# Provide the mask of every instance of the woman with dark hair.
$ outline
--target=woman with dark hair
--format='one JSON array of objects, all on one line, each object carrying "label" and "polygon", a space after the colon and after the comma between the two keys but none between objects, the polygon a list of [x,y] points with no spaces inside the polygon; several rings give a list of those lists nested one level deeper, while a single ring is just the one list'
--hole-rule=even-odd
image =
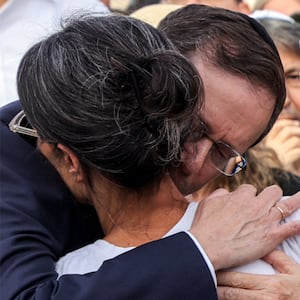
[{"label": "woman with dark hair", "polygon": [[[240,34],[246,29],[253,33],[256,40],[260,42],[252,59],[266,63],[252,71],[241,67],[244,56],[237,51],[240,43],[237,37],[236,44],[226,43],[239,59],[231,61],[232,65],[225,69],[215,61],[214,45],[210,45],[201,52],[195,49],[191,58],[196,68],[185,57],[178,53],[172,43],[159,31],[144,23],[124,16],[86,17],[70,22],[59,32],[33,46],[22,59],[18,74],[18,88],[24,112],[20,112],[10,123],[11,130],[38,138],[38,148],[54,166],[78,201],[93,203],[98,214],[107,244],[128,249],[180,231],[187,238],[195,242],[194,250],[209,272],[201,272],[195,283],[201,286],[198,294],[209,299],[217,299],[216,291],[210,288],[214,285],[215,271],[256,259],[268,253],[282,241],[298,232],[297,222],[279,225],[280,220],[290,215],[299,205],[299,194],[284,202],[277,203],[281,196],[281,190],[277,187],[269,187],[256,197],[253,186],[242,186],[232,194],[220,189],[199,204],[187,202],[186,196],[220,173],[233,175],[246,166],[246,160],[241,153],[267,133],[281,109],[284,98],[284,79],[279,57],[269,40],[261,37],[251,22],[240,15],[230,15],[228,19],[236,18],[241,25]],[[140,287],[132,290],[115,289],[120,297],[139,298]],[[67,275],[60,278],[55,293],[65,293],[61,284],[71,279]],[[278,85],[276,92],[269,88],[271,74]],[[68,268],[74,260],[79,273],[78,257],[64,264]],[[33,128],[22,127],[26,115]],[[221,13],[230,13],[211,9],[213,19]],[[92,263],[100,263],[93,258],[94,250],[89,246]],[[203,84],[197,70],[203,72]],[[206,94],[205,104],[203,100],[203,86]],[[226,213],[229,209],[233,213],[230,218]],[[195,292],[183,291],[182,296]],[[261,83],[260,88],[255,89],[257,81]],[[251,48],[252,42],[246,40]]]}]

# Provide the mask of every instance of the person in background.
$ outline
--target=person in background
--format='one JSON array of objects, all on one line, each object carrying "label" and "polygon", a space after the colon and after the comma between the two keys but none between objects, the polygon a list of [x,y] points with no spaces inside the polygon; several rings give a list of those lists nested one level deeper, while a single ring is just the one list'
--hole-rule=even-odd
[{"label": "person in background", "polygon": [[267,17],[259,17],[257,19],[265,28],[273,39],[278,49],[284,69],[287,94],[283,111],[280,115],[273,128],[263,141],[266,146],[274,149],[284,168],[289,171],[294,173],[300,176],[300,46],[299,42],[300,38],[300,26],[298,23],[284,19]]},{"label": "person in background", "polygon": [[7,0],[0,1],[0,93],[0,106],[15,101],[18,97],[16,86],[16,74],[19,63],[26,50],[37,41],[53,32],[58,28],[61,18],[65,18],[73,13],[81,13],[86,10],[89,11],[109,13],[108,8],[99,0]]},{"label": "person in background", "polygon": [[[205,264],[197,249],[185,234],[178,234],[138,248],[104,264],[98,271],[88,276],[64,276],[56,282],[53,270],[53,257],[57,257],[58,253],[63,253],[66,248],[74,247],[74,243],[67,242],[69,224],[64,220],[73,213],[66,213],[66,207],[70,207],[73,202],[67,197],[67,191],[53,179],[58,177],[49,170],[49,166],[38,156],[28,138],[22,138],[8,132],[7,125],[13,115],[17,113],[20,108],[16,104],[8,106],[1,111],[2,126],[1,135],[6,138],[6,145],[1,144],[1,153],[6,155],[1,166],[1,175],[4,181],[5,190],[1,190],[1,203],[4,214],[1,219],[1,226],[2,230],[1,241],[2,269],[1,278],[6,296],[16,289],[15,278],[22,278],[18,283],[18,290],[13,293],[12,298],[21,297],[46,297],[52,294],[52,298],[64,299],[70,295],[72,289],[72,299],[92,299],[102,294],[106,296],[113,293],[115,297],[124,297],[124,288],[128,287],[133,298],[144,295],[150,299],[154,295],[159,295],[163,298],[181,299],[185,297],[196,299],[205,292],[211,292],[211,297],[215,295],[210,281],[204,281],[199,280],[199,272],[205,270]],[[278,208],[268,207],[279,195],[277,189],[272,188],[266,191],[259,197],[267,201],[258,201],[255,206],[249,199],[249,205],[263,211],[257,207],[262,206],[271,219],[276,223],[275,231],[282,230],[281,239],[298,231],[297,226],[292,229],[288,226],[278,227],[278,219],[282,217]],[[215,215],[215,219],[208,225],[209,218],[204,221],[210,230],[207,234],[211,235],[214,227],[220,225],[220,204],[230,204],[231,201],[216,201],[216,194],[206,202],[199,217],[195,219],[192,228],[194,235],[198,236],[197,227],[203,229],[201,222],[205,216],[205,211],[210,215]],[[232,207],[222,207],[221,212],[223,220],[233,220],[239,207],[245,204],[244,197],[255,192],[252,188],[246,188],[241,196],[241,190],[237,193],[230,194],[230,198],[236,200]],[[14,119],[14,123],[24,129],[23,133],[33,132],[23,124],[24,118]],[[290,209],[283,204],[283,208],[289,215],[297,206],[297,197],[294,202],[290,201]],[[215,143],[209,142],[208,137],[201,140],[204,149],[214,148]],[[253,210],[240,210],[240,216],[243,220],[242,224],[246,223],[245,216]],[[278,61],[278,57],[271,44],[268,53]],[[190,169],[196,171],[193,164],[187,164],[187,169],[183,170],[186,177]],[[182,185],[182,189],[187,189],[187,179],[193,181],[192,175],[187,177]],[[182,277],[182,272],[189,267],[189,276]],[[77,240],[81,237],[82,230],[75,231]],[[281,281],[281,277],[274,277],[272,282]],[[229,227],[222,226],[221,230],[230,231]],[[187,147],[187,154],[196,154]],[[209,171],[209,159],[204,163]],[[32,238],[28,240],[28,229],[32,234]],[[224,254],[224,247],[217,247],[223,251],[217,256]],[[294,275],[290,274],[287,278],[293,281]],[[246,141],[233,142],[238,146]],[[205,278],[209,280],[210,276],[206,271]],[[217,197],[223,199],[224,191]],[[169,288],[172,283],[176,282],[176,286]],[[268,110],[269,105],[263,109],[259,106],[263,111]],[[284,293],[285,289],[281,289],[278,294]],[[23,200],[30,195],[30,201]],[[14,251],[2,251],[5,249],[14,249]],[[77,229],[79,223],[73,222]],[[156,263],[148,258],[154,257]],[[119,283],[124,282],[126,277],[125,286]],[[261,126],[256,121],[255,126]],[[190,142],[195,141],[196,135]],[[35,217],[35,210],[39,213]],[[45,205],[49,203],[46,211]],[[255,234],[259,232],[256,227]],[[255,138],[250,138],[248,143]],[[21,229],[17,224],[22,224]],[[74,288],[79,291],[74,293]],[[39,201],[43,197],[43,203]],[[55,207],[54,203],[60,204]],[[258,292],[259,297],[263,294]],[[189,156],[185,158],[189,161]],[[22,245],[18,242],[22,240]]]},{"label": "person in background", "polygon": [[267,10],[276,11],[284,14],[290,16],[294,14],[299,14],[300,12],[300,1],[298,0],[255,0],[252,7],[252,11],[254,12],[257,10]]}]

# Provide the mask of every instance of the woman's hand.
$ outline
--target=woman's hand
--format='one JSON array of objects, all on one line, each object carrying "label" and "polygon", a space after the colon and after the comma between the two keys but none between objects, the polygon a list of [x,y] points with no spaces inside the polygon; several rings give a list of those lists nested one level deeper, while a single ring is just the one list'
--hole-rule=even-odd
[{"label": "woman's hand", "polygon": [[283,164],[284,168],[290,171],[299,175],[300,173],[300,121],[283,119],[276,122],[272,129],[264,140],[266,146],[273,149],[277,154],[278,157]]},{"label": "woman's hand", "polygon": [[218,296],[219,300],[296,300],[300,300],[300,265],[294,261],[281,251],[276,250],[264,258],[264,260],[273,266],[279,273],[275,275],[258,275],[234,272],[218,272],[217,276],[218,280]]}]

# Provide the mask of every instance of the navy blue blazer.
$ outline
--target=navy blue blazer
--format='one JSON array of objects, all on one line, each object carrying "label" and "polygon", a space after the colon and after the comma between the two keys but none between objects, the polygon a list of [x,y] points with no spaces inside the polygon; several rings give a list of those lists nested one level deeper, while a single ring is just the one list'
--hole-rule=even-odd
[{"label": "navy blue blazer", "polygon": [[0,228],[1,232],[0,251],[1,266],[0,289],[1,300],[18,299],[52,300],[115,299],[193,299],[217,300],[216,290],[209,270],[203,258],[195,245],[187,234],[179,233],[170,237],[147,244],[105,262],[98,271],[84,275],[65,275],[56,281],[55,261],[67,252],[103,236],[94,208],[76,203],[55,171],[42,155],[35,149],[35,141],[10,132],[8,124],[12,117],[21,109],[19,102],[14,102],[0,109],[1,129],[0,128],[1,156],[1,202]]}]

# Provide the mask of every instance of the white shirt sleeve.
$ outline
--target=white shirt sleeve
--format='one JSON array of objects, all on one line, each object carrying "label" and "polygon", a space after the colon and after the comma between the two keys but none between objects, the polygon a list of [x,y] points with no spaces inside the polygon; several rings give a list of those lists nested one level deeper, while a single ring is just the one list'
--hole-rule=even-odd
[{"label": "white shirt sleeve", "polygon": [[216,287],[217,287],[217,281],[215,271],[213,266],[211,262],[206,253],[198,241],[189,231],[185,231],[190,237],[192,239],[196,246],[199,250],[207,265],[210,271]]}]

